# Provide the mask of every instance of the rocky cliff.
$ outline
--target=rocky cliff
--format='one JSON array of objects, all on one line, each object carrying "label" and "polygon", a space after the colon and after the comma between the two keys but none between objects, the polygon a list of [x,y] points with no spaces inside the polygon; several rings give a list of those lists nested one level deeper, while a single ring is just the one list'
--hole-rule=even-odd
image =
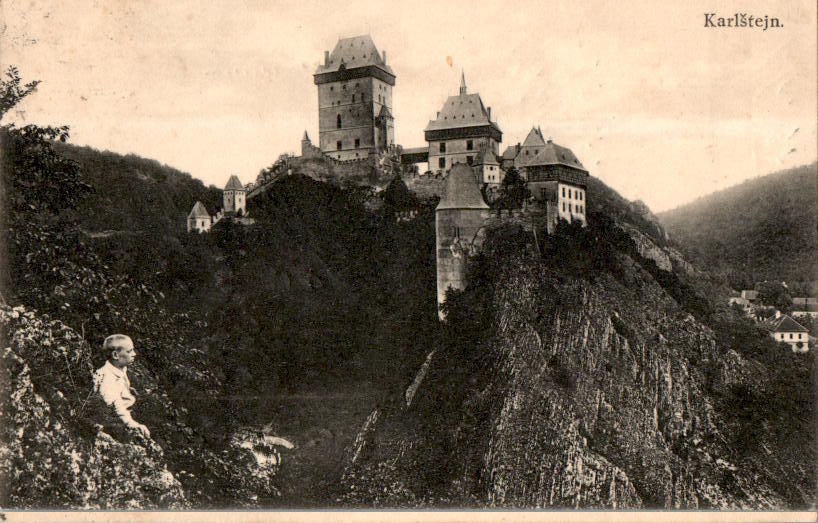
[{"label": "rocky cliff", "polygon": [[[435,354],[423,383],[416,389],[413,405],[382,412],[363,432],[345,477],[348,502],[381,506],[448,506],[612,508],[700,508],[745,509],[803,508],[815,503],[815,431],[811,424],[783,435],[778,429],[787,424],[784,414],[761,415],[751,421],[739,415],[736,399],[748,389],[770,392],[763,364],[720,346],[712,329],[695,317],[667,291],[674,276],[638,254],[662,258],[661,268],[670,268],[661,249],[641,233],[638,244],[615,252],[602,269],[579,274],[566,256],[539,256],[528,247],[515,249],[508,243],[485,254],[483,273],[472,271],[472,285],[460,296],[452,294],[446,340]],[[815,403],[792,407],[801,418],[812,419]],[[807,369],[815,363],[805,358],[780,364]],[[755,424],[759,427],[751,439],[736,437]],[[809,377],[794,385],[811,389]],[[797,359],[798,355],[782,352],[779,359]]]},{"label": "rocky cliff", "polygon": [[[253,506],[259,497],[275,496],[276,490],[273,482],[277,466],[257,461],[253,446],[239,440],[219,446],[203,438],[200,427],[189,424],[186,408],[173,402],[156,376],[140,363],[130,369],[131,381],[139,396],[134,417],[148,425],[152,432],[152,439],[124,436],[96,423],[98,407],[91,392],[92,349],[80,335],[62,323],[20,306],[12,308],[2,305],[0,309],[0,331],[3,335],[2,371],[0,405],[0,505],[11,508],[64,509],[182,509],[197,506]],[[188,367],[187,372],[203,372]]]}]

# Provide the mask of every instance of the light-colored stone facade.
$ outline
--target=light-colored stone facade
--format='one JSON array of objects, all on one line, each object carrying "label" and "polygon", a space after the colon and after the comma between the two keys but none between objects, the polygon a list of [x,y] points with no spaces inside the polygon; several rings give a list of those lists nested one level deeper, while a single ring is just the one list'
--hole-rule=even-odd
[{"label": "light-colored stone facade", "polygon": [[366,158],[372,153],[394,149],[394,120],[392,110],[395,75],[387,65],[385,53],[380,54],[369,35],[340,39],[332,53],[325,53],[325,61],[315,72],[314,81],[318,89],[319,129],[319,149],[330,158],[343,161]]}]

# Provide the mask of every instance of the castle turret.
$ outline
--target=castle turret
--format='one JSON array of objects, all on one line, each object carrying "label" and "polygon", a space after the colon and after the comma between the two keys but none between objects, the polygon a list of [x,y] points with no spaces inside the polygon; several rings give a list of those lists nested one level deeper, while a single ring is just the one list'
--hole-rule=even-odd
[{"label": "castle turret", "polygon": [[239,214],[240,210],[242,215],[246,214],[246,189],[236,175],[231,175],[223,191],[223,205],[225,214]]},{"label": "castle turret", "polygon": [[211,217],[204,206],[200,201],[196,201],[191,211],[188,216],[187,223],[187,230],[189,234],[191,231],[204,232],[208,232],[212,223]]},{"label": "castle turret", "polygon": [[[484,201],[480,191],[480,184],[472,168],[459,162],[453,166],[445,181],[444,194],[436,209],[436,246],[438,307],[445,301],[445,293],[450,288],[458,290],[465,288],[466,265],[469,255],[481,247],[482,241],[482,228],[489,212],[489,207]],[[444,319],[442,311],[439,318]]]}]

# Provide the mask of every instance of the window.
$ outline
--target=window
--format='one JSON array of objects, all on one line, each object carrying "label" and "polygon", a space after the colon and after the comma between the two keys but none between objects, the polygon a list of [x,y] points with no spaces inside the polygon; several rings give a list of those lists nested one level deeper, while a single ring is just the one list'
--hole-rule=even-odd
[{"label": "window", "polygon": [[440,168],[442,169],[445,168],[446,164],[445,158],[441,157],[438,161],[439,167]]},{"label": "window", "polygon": [[342,87],[343,90],[346,90],[346,86],[347,87],[345,83]]},{"label": "window", "polygon": [[564,213],[566,210],[566,203],[564,202],[562,202],[562,209]]},{"label": "window", "polygon": [[467,140],[466,143],[466,149],[469,151],[473,150],[473,140]]},{"label": "window", "polygon": [[356,138],[354,144],[355,144],[355,148],[359,148],[360,146],[360,139]]},{"label": "window", "polygon": [[355,103],[356,99],[356,97],[353,93],[352,98],[352,103]]},{"label": "window", "polygon": [[338,140],[336,143],[337,150],[341,150],[342,148],[342,141]]},{"label": "window", "polygon": [[439,152],[441,153],[445,153],[446,151],[446,144],[445,142],[441,142],[439,145]]},{"label": "window", "polygon": [[566,195],[565,191],[565,187],[563,187],[562,190],[562,197],[565,197]]},{"label": "window", "polygon": [[330,86],[330,91],[334,91],[334,86]]},{"label": "window", "polygon": [[339,130],[342,126],[342,119],[340,114],[337,115],[336,125],[337,123],[337,127]]},{"label": "window", "polygon": [[473,156],[467,156],[466,159],[466,161],[469,166],[473,165]]}]

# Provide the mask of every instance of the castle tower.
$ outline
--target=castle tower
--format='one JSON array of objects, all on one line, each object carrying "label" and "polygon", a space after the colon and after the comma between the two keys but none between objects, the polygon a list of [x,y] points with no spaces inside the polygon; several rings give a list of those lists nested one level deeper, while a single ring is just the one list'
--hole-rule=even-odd
[{"label": "castle tower", "polygon": [[[489,212],[489,207],[484,201],[480,191],[480,184],[472,168],[459,162],[451,170],[445,180],[445,192],[436,209],[436,247],[438,307],[444,303],[446,290],[450,287],[458,291],[466,287],[466,264],[469,255],[482,246],[482,228]],[[440,318],[444,320],[444,315],[440,312]]]},{"label": "castle tower", "polygon": [[485,106],[478,93],[468,93],[464,73],[462,73],[459,95],[449,96],[434,120],[430,121],[424,131],[425,138],[428,143],[428,164],[431,171],[444,172],[458,162],[474,165],[480,150],[484,149],[496,156],[499,150],[499,144],[502,140],[502,133],[498,125],[491,118],[491,108]]},{"label": "castle tower", "polygon": [[242,215],[246,214],[246,189],[236,175],[231,175],[223,191],[223,206],[225,214],[231,213],[236,215],[240,210]]},{"label": "castle tower", "polygon": [[212,219],[204,206],[200,201],[196,201],[187,219],[187,232],[195,231],[200,232],[208,232],[211,226]]},{"label": "castle tower", "polygon": [[369,35],[339,39],[332,53],[326,50],[323,64],[318,67],[314,75],[314,82],[318,88],[319,122],[319,146],[322,152],[338,160],[365,158],[371,153],[389,150],[394,144],[394,119],[392,113],[392,89],[395,84],[395,74],[386,62],[386,52],[380,53]]}]

